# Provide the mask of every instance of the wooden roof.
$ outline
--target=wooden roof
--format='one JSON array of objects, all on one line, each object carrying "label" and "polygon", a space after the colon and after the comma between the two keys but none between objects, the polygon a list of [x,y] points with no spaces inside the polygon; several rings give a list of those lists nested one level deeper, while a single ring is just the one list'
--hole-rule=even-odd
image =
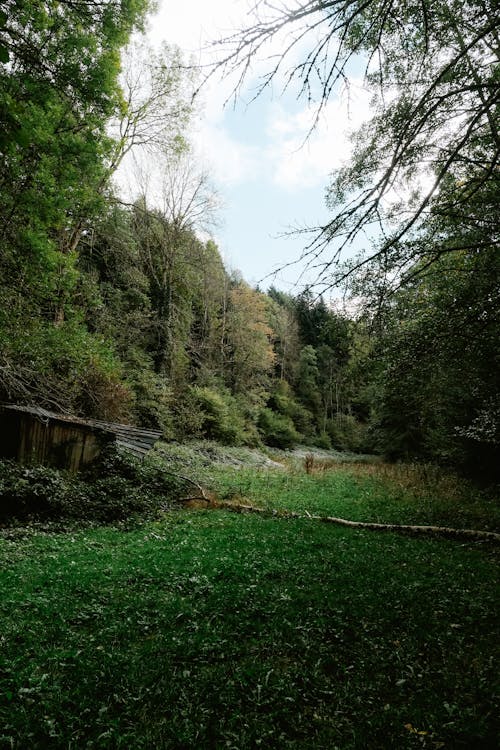
[{"label": "wooden roof", "polygon": [[52,412],[38,406],[25,406],[9,404],[2,404],[0,409],[9,412],[17,412],[26,414],[47,424],[51,422],[58,422],[87,431],[100,431],[114,436],[117,445],[142,458],[162,436],[161,431],[144,429],[129,424],[114,423],[93,419],[88,419]]}]

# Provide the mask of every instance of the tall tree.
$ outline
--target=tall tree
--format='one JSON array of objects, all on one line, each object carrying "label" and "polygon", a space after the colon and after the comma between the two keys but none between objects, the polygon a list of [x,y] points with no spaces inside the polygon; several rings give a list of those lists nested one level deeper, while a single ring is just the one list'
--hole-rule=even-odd
[{"label": "tall tree", "polygon": [[157,51],[143,39],[138,37],[124,50],[120,80],[123,96],[121,108],[111,122],[110,129],[115,140],[108,167],[109,173],[113,174],[131,151],[144,150],[149,157],[161,154],[178,153],[186,149],[185,134],[193,109],[192,103],[193,75],[194,68],[185,66],[180,48],[164,43]]},{"label": "tall tree", "polygon": [[[253,24],[223,40],[220,64],[227,74],[239,73],[237,90],[244,84],[254,57],[265,53],[267,43],[283,34],[283,54],[270,56],[268,71],[259,79],[261,91],[283,72],[288,84],[298,80],[301,94],[309,101],[317,101],[318,116],[341,83],[349,81],[351,63],[361,58],[366,61],[365,79],[374,94],[374,117],[358,134],[352,162],[334,175],[327,199],[333,213],[331,221],[315,230],[307,251],[318,268],[318,253],[327,249],[320,275],[327,284],[339,283],[378,257],[385,263],[386,290],[391,290],[395,276],[400,281],[435,261],[437,250],[406,241],[419,231],[422,220],[432,212],[450,215],[461,212],[482,187],[498,180],[500,145],[498,126],[500,91],[498,83],[500,18],[493,0],[443,1],[419,0],[301,0],[276,4],[262,0],[255,3]],[[374,237],[374,225],[380,230],[380,242],[355,260],[339,266],[343,251],[368,228]],[[451,174],[459,180],[456,189],[442,189]],[[471,250],[490,241],[489,231],[485,238],[476,238]],[[498,239],[498,210],[490,228]],[[394,194],[407,196],[395,206]],[[415,268],[414,261],[424,257],[426,263]],[[450,243],[441,253],[456,250]]]},{"label": "tall tree", "polygon": [[212,239],[200,245],[200,254],[197,264],[199,279],[193,299],[193,319],[190,332],[189,349],[191,364],[192,378],[202,385],[210,384],[215,380],[223,383],[225,329],[227,313],[229,282],[218,248]]},{"label": "tall tree", "polygon": [[[147,7],[147,0],[78,0],[7,0],[0,22],[0,203],[0,302],[9,315],[0,316],[3,363],[0,375],[0,391],[9,398],[36,399],[64,408],[85,408],[76,392],[78,381],[86,378],[90,383],[92,367],[96,376],[105,375],[107,355],[97,341],[92,342],[76,318],[70,321],[78,275],[73,239],[75,226],[84,218],[94,217],[102,206],[101,188],[113,144],[106,130],[110,118],[123,104],[118,80],[121,48],[126,44],[133,29],[141,27]],[[52,330],[54,321],[62,329],[56,333]]]},{"label": "tall tree", "polygon": [[297,365],[300,349],[299,328],[295,311],[295,300],[290,296],[275,289],[271,288],[268,293],[268,319],[272,332],[272,338],[276,359],[276,373],[281,381],[295,382],[297,374]]},{"label": "tall tree", "polygon": [[2,124],[1,154],[4,165],[1,183],[2,238],[27,253],[39,254],[44,246],[67,251],[71,245],[71,229],[79,217],[90,215],[96,206],[96,193],[106,169],[106,157],[113,148],[106,131],[108,121],[123,104],[119,82],[120,51],[133,29],[142,23],[147,7],[147,0],[135,0],[95,2],[91,0],[75,3],[68,0],[7,2],[7,19],[0,38],[8,50],[9,60],[0,67],[0,113]]},{"label": "tall tree", "polygon": [[227,318],[225,371],[227,383],[233,393],[244,393],[259,400],[264,394],[274,367],[275,357],[272,345],[272,330],[268,324],[265,298],[263,294],[253,289],[243,282],[233,284],[229,294]]},{"label": "tall tree", "polygon": [[383,450],[394,457],[416,456],[462,466],[472,473],[493,476],[498,468],[497,456],[500,443],[500,397],[498,385],[498,369],[500,365],[500,256],[496,250],[488,249],[473,255],[464,251],[442,256],[435,264],[436,272],[418,275],[410,286],[399,292],[384,313],[385,322],[380,340],[379,365],[374,401],[378,439]]},{"label": "tall tree", "polygon": [[[215,219],[218,203],[216,194],[206,173],[196,167],[193,156],[188,150],[177,153],[164,153],[161,162],[161,181],[160,192],[156,199],[162,207],[154,210],[148,209],[145,198],[136,204],[134,208],[136,229],[140,237],[139,243],[143,266],[150,283],[152,304],[156,313],[157,329],[157,341],[155,357],[156,369],[169,377],[174,376],[174,362],[184,361],[179,374],[187,364],[186,345],[193,318],[192,301],[197,292],[200,279],[198,271],[206,249],[197,236],[197,232],[210,226]],[[179,325],[185,333],[182,337],[174,334]]]}]

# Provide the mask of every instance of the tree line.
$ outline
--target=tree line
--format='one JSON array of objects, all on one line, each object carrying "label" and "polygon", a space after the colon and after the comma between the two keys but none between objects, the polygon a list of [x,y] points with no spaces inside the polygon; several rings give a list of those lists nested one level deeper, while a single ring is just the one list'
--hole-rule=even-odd
[{"label": "tree line", "polygon": [[[343,280],[357,301],[357,314],[341,313],[311,289],[292,296],[272,287],[264,293],[225,268],[217,247],[204,231],[217,204],[207,175],[200,169],[186,139],[196,81],[175,47],[153,52],[129,40],[143,26],[149,7],[139,0],[41,0],[12,2],[0,14],[0,235],[0,400],[36,404],[61,411],[160,428],[167,439],[206,437],[228,443],[288,447],[300,442],[323,447],[379,452],[391,458],[416,458],[449,464],[486,477],[495,477],[500,439],[499,353],[500,313],[500,256],[498,242],[498,20],[485,0],[458,5],[399,2],[299,3],[300,9],[270,8],[273,13],[224,43],[232,45],[222,64],[244,70],[261,42],[289,24],[304,23],[318,45],[318,29],[327,29],[322,41],[293,72],[307,96],[318,92],[320,110],[354,55],[367,51],[378,64],[367,68],[366,80],[379,98],[372,121],[358,135],[351,164],[334,175],[327,195],[334,219],[316,230],[310,256],[327,251],[321,282],[325,289]],[[159,175],[152,195],[147,183],[127,202],[112,180],[118,167],[133,149],[155,156]],[[376,220],[382,228],[363,256],[343,261],[342,248]],[[386,197],[404,184],[404,198],[397,202]],[[422,179],[423,164],[434,180]]]}]

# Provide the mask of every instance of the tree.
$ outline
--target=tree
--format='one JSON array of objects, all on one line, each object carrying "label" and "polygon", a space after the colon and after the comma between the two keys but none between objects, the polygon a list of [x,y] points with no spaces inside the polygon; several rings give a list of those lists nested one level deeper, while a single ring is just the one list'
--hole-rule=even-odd
[{"label": "tree", "polygon": [[[178,153],[165,153],[160,163],[161,180],[160,193],[156,198],[162,208],[152,210],[147,207],[146,196],[134,205],[134,219],[144,271],[149,280],[152,305],[155,312],[157,328],[154,359],[156,371],[176,380],[184,373],[188,363],[186,350],[189,333],[193,320],[193,300],[196,296],[201,282],[200,269],[206,249],[197,236],[197,231],[205,229],[214,221],[218,203],[216,194],[206,173],[197,169],[190,151]],[[175,361],[179,364],[177,375]]]},{"label": "tree", "polygon": [[60,323],[71,305],[71,296],[77,276],[75,269],[75,230],[79,236],[82,220],[94,217],[103,206],[102,187],[113,145],[107,131],[109,119],[120,108],[122,100],[118,78],[120,67],[120,51],[134,29],[141,26],[147,7],[147,0],[116,2],[38,0],[31,2],[22,1],[6,3],[6,20],[0,32],[1,41],[8,51],[8,61],[0,66],[0,156],[2,160],[0,179],[0,240],[2,244],[2,278],[10,305],[20,311],[31,305],[30,314]]},{"label": "tree", "polygon": [[197,270],[200,277],[193,299],[193,315],[188,346],[191,366],[191,378],[202,386],[211,385],[214,381],[223,382],[224,376],[226,323],[229,287],[229,281],[217,246],[213,240],[209,240],[200,247],[200,254],[197,265]]},{"label": "tree", "polygon": [[79,247],[78,268],[80,275],[74,299],[89,329],[113,342],[114,348],[129,369],[137,359],[138,351],[147,351],[151,343],[152,313],[148,278],[143,268],[138,235],[135,230],[132,211],[112,202],[94,224],[92,232],[83,236]]},{"label": "tree", "polygon": [[96,207],[96,197],[106,171],[106,159],[113,147],[107,133],[108,121],[123,104],[118,79],[121,49],[134,29],[141,25],[147,8],[147,0],[104,1],[22,0],[7,3],[7,20],[0,34],[2,43],[8,49],[9,61],[0,68],[0,116],[2,127],[0,150],[4,165],[0,187],[2,202],[2,231],[4,241],[18,242],[23,249],[39,252],[43,243],[64,251],[72,249],[72,228],[82,216],[89,216]]},{"label": "tree", "polygon": [[243,282],[234,283],[229,293],[227,317],[225,360],[226,381],[232,392],[238,394],[246,393],[247,397],[259,399],[265,391],[274,367],[275,357],[271,341],[273,332],[267,321],[267,314],[265,298],[263,294],[251,288]]},{"label": "tree", "polygon": [[[141,27],[147,8],[147,0],[77,0],[7,0],[0,18],[0,208],[0,299],[5,315],[0,316],[0,338],[2,342],[2,365],[0,375],[0,390],[8,399],[33,400],[63,409],[97,410],[87,397],[102,392],[101,406],[112,392],[119,368],[108,346],[88,335],[81,323],[74,296],[79,277],[74,249],[74,229],[82,220],[96,217],[103,206],[102,185],[113,144],[107,130],[109,120],[121,106],[122,100],[119,83],[120,52],[133,30]],[[77,390],[86,389],[85,398]]]},{"label": "tree", "polygon": [[498,476],[498,448],[500,444],[500,400],[498,390],[500,319],[500,265],[498,252],[484,251],[474,257],[465,252],[445,255],[436,262],[436,272],[417,277],[412,284],[395,296],[391,305],[384,312],[385,321],[379,344],[379,363],[374,400],[377,432],[381,447],[389,456],[425,458],[459,466],[482,478]]},{"label": "tree", "polygon": [[295,301],[291,296],[272,288],[268,290],[268,318],[272,333],[272,338],[276,361],[276,373],[281,381],[295,382],[297,373],[297,365],[300,351],[299,330],[295,312]]},{"label": "tree", "polygon": [[121,108],[111,122],[110,129],[115,139],[108,165],[108,175],[114,174],[130,151],[144,150],[147,155],[157,158],[159,154],[178,154],[188,148],[184,134],[193,110],[192,103],[193,69],[183,64],[182,54],[179,48],[165,44],[157,52],[142,39],[135,39],[124,52],[120,80],[123,96]]},{"label": "tree", "polygon": [[[340,83],[349,84],[350,66],[360,55],[365,61],[365,78],[374,95],[374,117],[357,135],[352,162],[335,174],[328,191],[328,202],[334,216],[326,225],[316,228],[305,253],[320,270],[320,278],[328,285],[343,282],[377,259],[383,264],[387,291],[393,291],[395,277],[398,283],[430,266],[443,253],[465,249],[450,241],[445,248],[427,247],[418,241],[422,220],[432,215],[457,215],[482,188],[497,182],[500,147],[498,124],[500,89],[498,84],[500,19],[492,0],[468,0],[464,3],[422,0],[299,0],[295,4],[260,1],[255,4],[253,25],[224,39],[218,68],[238,76],[235,94],[240,90],[251,69],[252,59],[265,51],[267,43],[282,35],[283,53],[269,57],[269,69],[260,79],[256,92],[262,91],[283,73],[286,86],[298,80],[300,94],[310,101],[316,101],[318,117]],[[380,238],[375,247],[342,265],[343,253],[365,231]],[[497,209],[487,232],[465,248],[472,250],[489,244],[492,234],[498,240],[499,223]],[[297,63],[292,56],[305,47],[306,51]],[[393,196],[399,193],[405,197],[396,203]],[[423,258],[425,262],[415,267],[415,261]]]},{"label": "tree", "polygon": [[321,396],[318,387],[318,380],[319,374],[317,353],[314,347],[310,344],[306,344],[302,349],[300,353],[298,367],[298,381],[296,390],[301,400],[312,413],[315,417],[319,417],[321,406]]},{"label": "tree", "polygon": [[[347,283],[350,293],[364,301],[369,326],[381,336],[378,344],[369,346],[369,375],[362,388],[364,394],[358,406],[365,415],[375,411],[381,448],[394,455],[408,455],[491,468],[498,445],[499,402],[498,383],[498,250],[500,242],[499,193],[500,17],[492,0],[468,0],[464,3],[423,0],[302,0],[275,4],[263,1],[255,3],[253,24],[223,40],[220,67],[228,74],[237,73],[236,95],[250,73],[252,59],[265,53],[267,43],[281,36],[283,54],[269,56],[267,72],[258,80],[257,95],[274,81],[284,80],[284,87],[299,83],[299,95],[316,104],[317,119],[342,83],[348,87],[353,65],[364,59],[365,82],[372,92],[373,116],[353,137],[353,152],[349,163],[334,173],[326,196],[332,220],[307,234],[305,254],[326,287]],[[319,341],[314,312],[306,299],[299,300],[298,315],[304,341],[313,342],[316,358],[322,350],[328,370],[327,341]],[[356,239],[364,248],[356,258],[346,253]]]}]

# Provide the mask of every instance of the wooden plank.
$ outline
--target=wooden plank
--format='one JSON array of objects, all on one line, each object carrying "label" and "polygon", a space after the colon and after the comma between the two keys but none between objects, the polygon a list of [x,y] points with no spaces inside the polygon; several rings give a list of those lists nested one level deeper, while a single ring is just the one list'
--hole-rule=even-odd
[{"label": "wooden plank", "polygon": [[136,446],[142,447],[147,450],[150,450],[154,444],[149,441],[144,441],[133,437],[125,436],[117,436],[117,442],[122,440],[128,443],[138,445]]},{"label": "wooden plank", "polygon": [[62,414],[55,414],[39,407],[30,407],[0,404],[0,414],[16,416],[12,432],[18,434],[18,459],[29,464],[34,461],[63,465],[71,471],[76,471],[98,455],[103,436],[107,436],[108,441],[113,438],[119,446],[141,458],[147,453],[162,436],[161,431],[141,428],[131,425],[105,422],[101,420],[87,420]]},{"label": "wooden plank", "polygon": [[117,441],[117,445],[127,451],[132,453],[141,458],[142,458],[148,453],[148,449],[139,448],[139,447],[133,444],[122,441]]},{"label": "wooden plank", "polygon": [[131,439],[139,439],[144,441],[150,443],[156,442],[158,436],[151,436],[143,433],[124,430],[118,429],[113,430],[109,431],[118,436],[123,436],[127,437]]}]

